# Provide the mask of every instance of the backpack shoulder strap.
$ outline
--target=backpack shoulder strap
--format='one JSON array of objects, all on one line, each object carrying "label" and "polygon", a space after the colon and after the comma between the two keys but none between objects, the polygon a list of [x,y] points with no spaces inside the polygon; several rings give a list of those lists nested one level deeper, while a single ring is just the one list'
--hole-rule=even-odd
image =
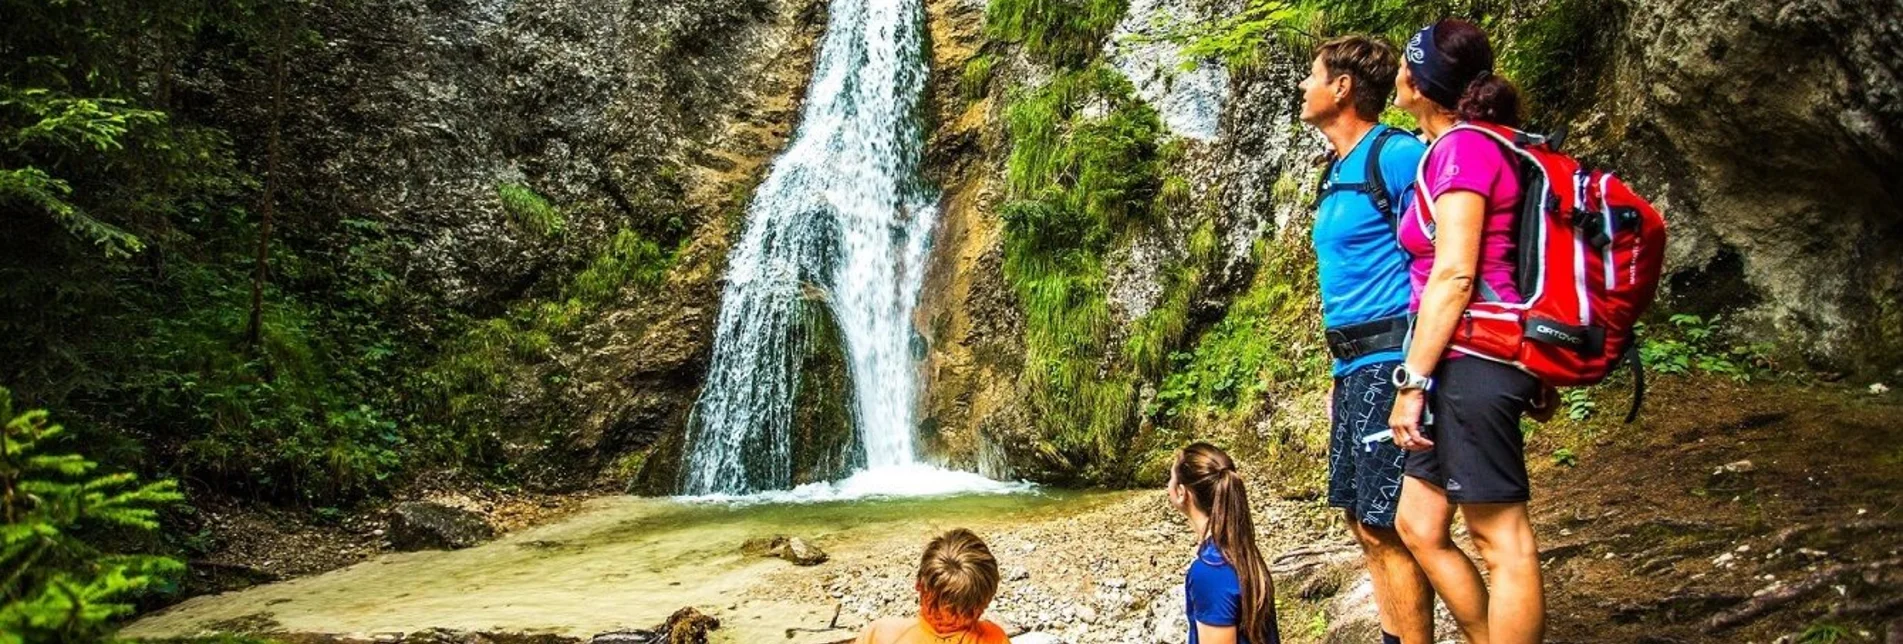
[{"label": "backpack shoulder strap", "polygon": [[1368,195],[1384,220],[1394,227],[1398,229],[1398,217],[1395,205],[1387,187],[1381,164],[1382,154],[1387,144],[1396,137],[1406,135],[1403,131],[1390,127],[1384,127],[1375,140],[1367,157],[1364,181]]},{"label": "backpack shoulder strap", "polygon": [[1331,179],[1338,161],[1331,152],[1326,162],[1323,166],[1315,188],[1314,201],[1310,209],[1319,209],[1322,203],[1331,193],[1335,191]]},{"label": "backpack shoulder strap", "polygon": [[1340,160],[1331,154],[1318,181],[1314,206],[1318,208],[1328,196],[1337,192],[1358,192],[1368,196],[1383,219],[1392,226],[1398,227],[1398,213],[1381,171],[1381,156],[1387,144],[1395,137],[1408,135],[1404,131],[1384,125],[1382,130],[1376,134],[1367,156],[1363,181],[1338,183],[1332,181],[1334,171]]}]

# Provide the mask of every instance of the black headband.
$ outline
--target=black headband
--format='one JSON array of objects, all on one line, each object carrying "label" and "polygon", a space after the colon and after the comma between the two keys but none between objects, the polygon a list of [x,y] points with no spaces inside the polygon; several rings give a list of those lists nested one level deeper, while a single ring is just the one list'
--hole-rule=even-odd
[{"label": "black headband", "polygon": [[1450,110],[1457,107],[1467,85],[1491,74],[1491,70],[1483,70],[1467,79],[1453,78],[1455,71],[1447,58],[1438,50],[1435,40],[1436,23],[1424,27],[1411,38],[1406,47],[1404,56],[1414,82],[1425,96]]}]

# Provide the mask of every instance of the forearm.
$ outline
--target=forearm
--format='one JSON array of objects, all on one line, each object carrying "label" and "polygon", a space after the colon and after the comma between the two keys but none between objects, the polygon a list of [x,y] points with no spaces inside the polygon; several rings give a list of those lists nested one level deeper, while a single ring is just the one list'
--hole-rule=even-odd
[{"label": "forearm", "polygon": [[1470,276],[1436,271],[1424,288],[1408,351],[1405,360],[1410,370],[1420,374],[1431,374],[1444,354],[1472,296],[1472,280]]}]

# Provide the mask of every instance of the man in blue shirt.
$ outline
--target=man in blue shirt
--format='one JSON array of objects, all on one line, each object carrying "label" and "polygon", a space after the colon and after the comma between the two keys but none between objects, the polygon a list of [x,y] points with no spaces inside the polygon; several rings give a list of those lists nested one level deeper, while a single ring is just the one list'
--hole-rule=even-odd
[{"label": "man in blue shirt", "polygon": [[1427,578],[1394,529],[1405,453],[1392,441],[1386,423],[1396,392],[1390,376],[1402,358],[1410,296],[1407,255],[1396,240],[1397,225],[1426,146],[1405,132],[1377,123],[1392,94],[1399,60],[1394,47],[1376,38],[1348,35],[1320,46],[1308,77],[1302,81],[1302,120],[1320,130],[1330,144],[1330,160],[1319,185],[1313,236],[1318,263],[1323,315],[1334,366],[1330,406],[1331,437],[1329,503],[1345,510],[1351,531],[1363,548],[1374,585],[1384,643],[1429,644],[1432,636],[1432,596]]}]

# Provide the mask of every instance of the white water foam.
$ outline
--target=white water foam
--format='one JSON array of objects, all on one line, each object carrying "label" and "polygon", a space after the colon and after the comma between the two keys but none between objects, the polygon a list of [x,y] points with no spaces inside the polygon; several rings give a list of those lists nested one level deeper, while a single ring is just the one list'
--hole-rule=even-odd
[{"label": "white water foam", "polygon": [[803,504],[888,498],[937,497],[977,494],[1017,494],[1038,492],[1038,486],[1028,482],[1001,482],[973,473],[945,469],[925,464],[915,463],[864,470],[840,481],[804,484],[791,489],[744,494],[713,494],[675,497],[679,501],[691,503],[717,503],[739,505],[768,504]]}]

